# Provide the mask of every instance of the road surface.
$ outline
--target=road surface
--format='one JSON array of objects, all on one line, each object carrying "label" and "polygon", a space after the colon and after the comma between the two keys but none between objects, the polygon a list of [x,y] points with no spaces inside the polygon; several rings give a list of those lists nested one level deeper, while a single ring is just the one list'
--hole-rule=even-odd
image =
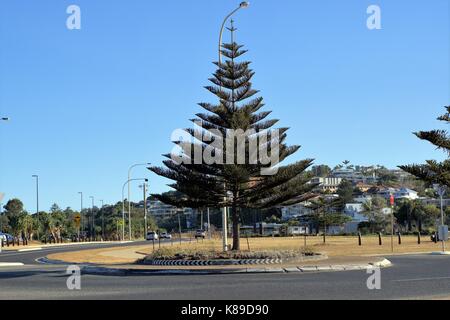
[{"label": "road surface", "polygon": [[[368,290],[366,283],[369,276],[365,271],[357,271],[318,273],[252,274],[208,275],[173,275],[121,276],[81,275],[81,290],[68,290],[66,284],[67,277],[65,265],[46,265],[38,264],[35,259],[50,253],[79,250],[81,246],[67,248],[54,248],[43,251],[15,253],[1,253],[0,262],[23,262],[26,266],[0,268],[0,299],[176,299],[204,299],[209,300],[222,299],[229,300],[248,299],[252,300],[319,299],[399,299],[450,298],[450,257],[425,255],[399,256],[388,257],[394,265],[381,271],[381,290]],[[91,245],[82,249],[101,247],[106,245]],[[141,243],[123,244],[134,245]]]}]

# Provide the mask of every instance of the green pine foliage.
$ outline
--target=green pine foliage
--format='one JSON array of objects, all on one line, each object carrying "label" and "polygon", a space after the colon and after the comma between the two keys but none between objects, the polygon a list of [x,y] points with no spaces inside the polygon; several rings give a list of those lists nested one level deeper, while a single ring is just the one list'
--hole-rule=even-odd
[{"label": "green pine foliage", "polygon": [[[218,69],[209,80],[213,85],[204,87],[218,98],[218,104],[203,103],[198,104],[207,112],[197,114],[193,121],[198,125],[193,129],[184,129],[193,139],[188,141],[174,141],[182,149],[181,158],[185,161],[180,164],[175,162],[169,154],[165,155],[168,159],[163,162],[166,167],[154,167],[148,168],[159,175],[174,181],[170,186],[178,192],[177,196],[171,196],[166,194],[153,196],[165,203],[181,207],[203,208],[210,207],[231,207],[231,217],[233,224],[233,250],[240,250],[240,231],[241,209],[246,208],[264,209],[282,205],[288,205],[305,201],[313,196],[312,189],[316,186],[309,183],[311,176],[304,171],[312,164],[313,159],[307,159],[285,166],[278,165],[284,160],[299,150],[300,146],[287,146],[286,141],[288,128],[279,128],[279,162],[266,164],[258,159],[256,163],[250,161],[256,155],[249,152],[249,146],[256,142],[261,148],[259,152],[263,151],[269,155],[277,150],[272,148],[277,137],[273,127],[279,120],[269,119],[270,111],[261,111],[264,106],[263,98],[257,96],[258,91],[253,89],[251,81],[255,73],[250,69],[250,62],[236,60],[246,53],[242,46],[233,41],[222,45],[222,54],[227,60],[221,63],[215,62]],[[245,131],[254,130],[254,134],[245,136],[245,154],[239,153],[236,140],[232,149],[224,143],[223,148],[217,148],[213,142],[228,135],[230,131],[239,129]],[[224,163],[194,163],[195,150],[210,151],[212,155],[222,159]],[[279,168],[275,175],[264,175],[261,170],[275,167]],[[268,138],[265,143],[261,136],[267,133]],[[226,160],[230,155],[234,160],[231,164]],[[244,163],[238,161],[238,156],[244,157]],[[233,33],[235,29],[228,29]]]},{"label": "green pine foliage", "polygon": [[[438,184],[450,187],[450,159],[448,158],[442,162],[439,162],[435,160],[429,160],[424,164],[417,164],[398,166],[403,170],[430,184]],[[440,149],[447,153],[448,157],[450,154],[450,137],[446,130],[434,130],[430,131],[426,131],[416,132],[415,135],[421,139],[428,141]],[[450,121],[450,105],[446,107],[447,113],[437,119],[449,123]]]}]

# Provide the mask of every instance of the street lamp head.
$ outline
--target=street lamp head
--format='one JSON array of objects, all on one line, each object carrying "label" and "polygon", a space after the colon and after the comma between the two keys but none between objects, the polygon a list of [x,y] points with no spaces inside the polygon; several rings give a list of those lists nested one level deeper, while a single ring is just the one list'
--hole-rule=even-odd
[{"label": "street lamp head", "polygon": [[9,117],[2,117],[1,120],[5,121],[9,121],[10,120]]},{"label": "street lamp head", "polygon": [[38,175],[32,175],[33,178],[38,178]]},{"label": "street lamp head", "polygon": [[248,8],[250,4],[249,2],[245,1],[243,2],[241,2],[240,5],[241,8]]}]

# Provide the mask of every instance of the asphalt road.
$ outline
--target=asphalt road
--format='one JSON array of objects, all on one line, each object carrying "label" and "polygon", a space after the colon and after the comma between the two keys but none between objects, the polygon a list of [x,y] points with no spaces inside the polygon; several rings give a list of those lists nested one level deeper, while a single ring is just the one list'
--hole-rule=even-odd
[{"label": "asphalt road", "polygon": [[[102,244],[89,244],[75,245],[56,247],[45,247],[41,250],[20,252],[14,251],[3,251],[0,254],[0,262],[21,262],[27,265],[33,264],[37,264],[36,259],[40,258],[53,253],[64,252],[76,251],[93,249],[102,248],[115,247],[119,246],[117,242],[112,244],[106,242]],[[138,241],[134,242],[120,244],[120,246],[133,246],[147,244],[149,243],[145,241]],[[1,271],[4,269],[0,269],[0,273]]]},{"label": "asphalt road", "polygon": [[[235,300],[243,299],[256,300],[319,299],[415,299],[438,297],[450,297],[450,257],[446,256],[417,255],[413,256],[397,256],[389,257],[395,266],[381,270],[381,290],[367,290],[366,282],[369,275],[364,271],[356,271],[321,273],[250,274],[218,275],[189,275],[117,276],[81,275],[81,290],[69,291],[66,285],[67,276],[65,266],[45,265],[31,265],[13,268],[0,268],[0,299],[170,299],[174,300],[193,299],[214,300],[218,299]],[[33,261],[37,257],[45,254],[36,252],[25,253],[20,257],[25,261]],[[0,261],[12,258],[11,254],[2,255]],[[78,250],[81,248],[70,248],[70,250]]]}]

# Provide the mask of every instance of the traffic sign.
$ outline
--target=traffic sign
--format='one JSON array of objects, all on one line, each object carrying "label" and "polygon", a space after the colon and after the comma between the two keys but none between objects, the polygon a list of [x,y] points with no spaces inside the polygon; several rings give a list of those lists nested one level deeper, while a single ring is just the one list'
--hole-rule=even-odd
[{"label": "traffic sign", "polygon": [[440,225],[438,231],[439,240],[442,241],[448,241],[449,237],[449,233],[448,226],[446,225]]},{"label": "traffic sign", "polygon": [[81,216],[80,214],[75,214],[74,217],[74,221],[78,228],[80,226]]},{"label": "traffic sign", "polygon": [[390,205],[393,206],[394,206],[395,202],[394,194],[393,196],[391,193],[390,198]]}]

